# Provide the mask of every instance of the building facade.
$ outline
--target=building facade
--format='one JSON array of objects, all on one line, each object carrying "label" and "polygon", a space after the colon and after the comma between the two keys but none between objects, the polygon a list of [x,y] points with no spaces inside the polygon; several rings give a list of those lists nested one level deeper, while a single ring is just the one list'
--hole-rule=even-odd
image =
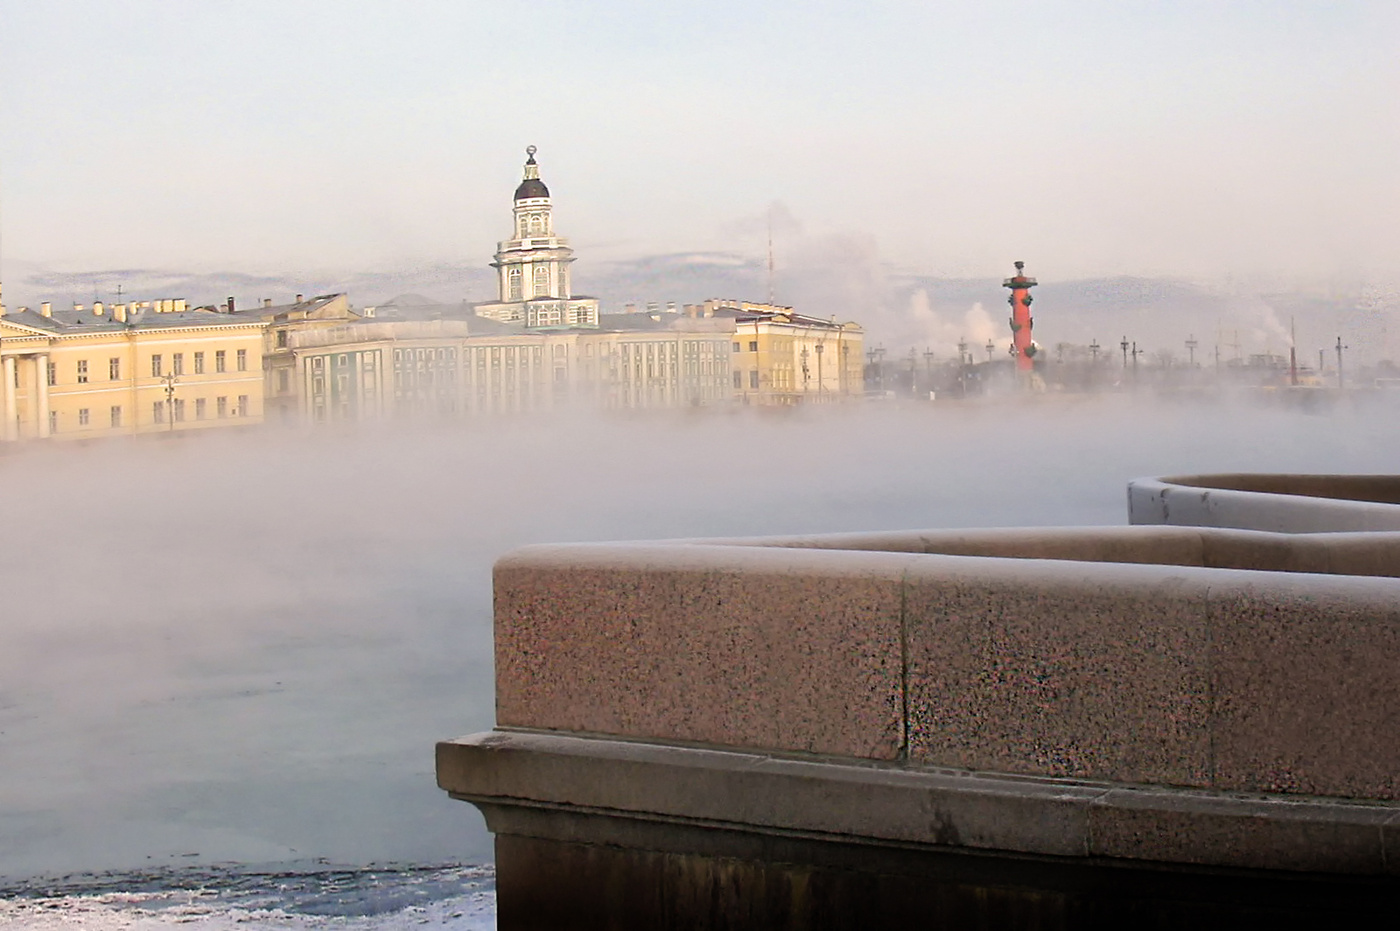
[{"label": "building facade", "polygon": [[520,324],[528,328],[598,327],[598,301],[588,296],[572,296],[570,266],[575,259],[567,240],[555,234],[551,194],[539,175],[534,146],[529,146],[523,178],[513,197],[513,237],[499,243],[492,266],[497,270],[498,301],[476,305],[477,315],[500,322]]},{"label": "building facade", "polygon": [[706,300],[705,314],[716,317],[727,317],[733,321],[731,376],[734,396],[741,403],[788,406],[798,404],[831,403],[864,396],[863,328],[853,322],[842,323],[796,314],[791,307],[738,301]]},{"label": "building facade", "polygon": [[187,310],[182,300],[139,304],[76,306],[70,311],[55,311],[46,303],[37,312],[24,307],[10,313],[0,304],[0,437],[8,441],[31,439],[76,439],[249,425],[263,420],[262,326],[202,310]]},{"label": "building facade", "polygon": [[291,352],[304,416],[315,423],[406,417],[517,413],[579,406],[608,409],[644,409],[710,405],[730,400],[729,326],[675,326],[640,332],[608,329],[534,330],[458,320],[380,322],[367,319],[338,328],[294,333]]}]

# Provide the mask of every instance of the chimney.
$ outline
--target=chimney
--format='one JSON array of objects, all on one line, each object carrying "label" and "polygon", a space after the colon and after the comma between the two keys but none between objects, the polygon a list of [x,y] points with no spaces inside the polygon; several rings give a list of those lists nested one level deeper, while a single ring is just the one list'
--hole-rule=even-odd
[{"label": "chimney", "polygon": [[[47,301],[41,303],[41,308],[40,312],[43,317],[52,317],[52,303]],[[81,309],[80,304],[78,309]]]},{"label": "chimney", "polygon": [[302,303],[304,299],[304,295],[300,293],[295,295],[295,303]]},{"label": "chimney", "polygon": [[93,306],[93,312],[95,316],[101,316],[104,312],[104,304],[100,301],[96,301]]},{"label": "chimney", "polygon": [[127,323],[127,305],[119,303],[113,306],[113,317],[116,322],[123,323]]},{"label": "chimney", "polygon": [[263,307],[268,308],[272,307],[272,299],[268,298],[263,298]]},{"label": "chimney", "polygon": [[235,312],[235,300],[234,296],[229,296],[227,299],[227,312],[231,314]]},{"label": "chimney", "polygon": [[173,302],[173,310],[176,312],[185,312],[187,308],[187,299],[175,299]]}]

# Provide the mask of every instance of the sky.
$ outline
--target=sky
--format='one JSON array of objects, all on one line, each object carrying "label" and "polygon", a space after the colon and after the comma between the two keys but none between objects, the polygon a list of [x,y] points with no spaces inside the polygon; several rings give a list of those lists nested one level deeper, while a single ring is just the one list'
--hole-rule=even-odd
[{"label": "sky", "polygon": [[1366,283],[1389,275],[1400,240],[1400,5],[1384,2],[861,2],[678,3],[250,0],[201,5],[162,0],[0,0],[0,276],[16,283],[39,272],[170,269],[327,280],[440,266],[484,266],[509,227],[509,204],[527,143],[538,146],[543,175],[555,195],[557,224],[578,250],[580,281],[593,263],[697,252],[762,258],[770,215],[780,264],[810,241],[848,245],[895,273],[940,277],[1002,277],[1013,259],[1025,259],[1045,280],[1117,275]]}]

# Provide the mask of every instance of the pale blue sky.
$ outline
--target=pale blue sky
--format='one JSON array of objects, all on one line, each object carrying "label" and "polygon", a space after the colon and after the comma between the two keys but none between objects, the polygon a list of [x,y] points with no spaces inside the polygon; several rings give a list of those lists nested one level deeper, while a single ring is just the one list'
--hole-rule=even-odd
[{"label": "pale blue sky", "polygon": [[72,271],[129,267],[235,269],[257,274],[324,274],[445,262],[484,262],[508,226],[509,201],[526,143],[537,144],[564,235],[594,261],[685,250],[762,251],[759,217],[776,201],[796,216],[804,236],[862,236],[891,268],[930,275],[999,275],[1014,257],[1055,278],[1110,274],[1349,276],[1373,279],[1394,266],[1400,247],[1400,4],[1348,2],[736,3],[542,2],[230,2],[0,0],[0,187],[4,274],[28,265]]}]

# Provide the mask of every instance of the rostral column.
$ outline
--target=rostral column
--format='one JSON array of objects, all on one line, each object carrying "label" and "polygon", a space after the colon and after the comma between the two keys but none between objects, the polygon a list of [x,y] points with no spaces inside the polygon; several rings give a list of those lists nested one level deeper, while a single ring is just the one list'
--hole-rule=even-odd
[{"label": "rostral column", "polygon": [[1003,281],[1003,285],[1013,291],[1008,299],[1012,309],[1010,324],[1013,337],[1012,354],[1015,358],[1017,371],[1029,374],[1033,368],[1033,359],[1039,348],[1032,338],[1032,321],[1030,305],[1034,302],[1029,290],[1037,284],[1037,279],[1023,275],[1024,261],[1015,261],[1016,275]]}]

